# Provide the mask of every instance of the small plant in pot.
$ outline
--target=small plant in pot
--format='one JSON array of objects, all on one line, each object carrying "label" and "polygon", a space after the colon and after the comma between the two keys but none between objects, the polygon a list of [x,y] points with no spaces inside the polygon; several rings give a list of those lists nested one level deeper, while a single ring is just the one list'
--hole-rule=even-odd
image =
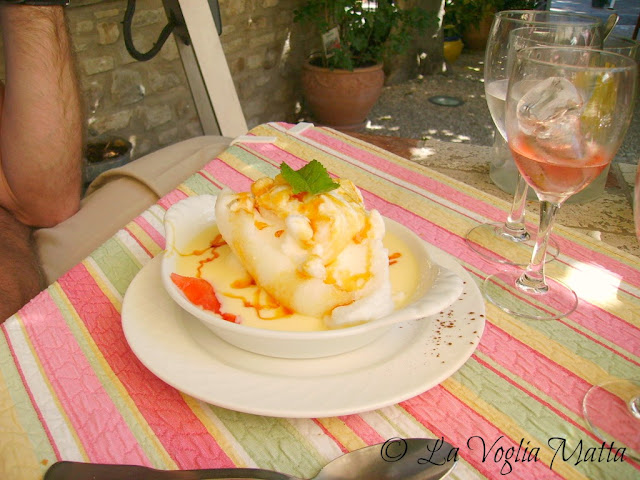
[{"label": "small plant in pot", "polygon": [[322,124],[345,130],[358,129],[363,125],[369,112],[379,97],[384,83],[383,59],[387,57],[405,52],[409,46],[414,34],[425,31],[437,22],[436,15],[421,8],[400,8],[397,1],[385,0],[370,2],[359,0],[306,0],[294,13],[294,21],[303,25],[315,27],[322,41],[322,47],[303,65],[302,80],[303,93],[308,106],[315,118]]},{"label": "small plant in pot", "polygon": [[547,0],[445,0],[445,7],[444,24],[449,26],[462,36],[465,45],[473,50],[484,50],[494,15],[497,11],[511,10],[545,9]]}]

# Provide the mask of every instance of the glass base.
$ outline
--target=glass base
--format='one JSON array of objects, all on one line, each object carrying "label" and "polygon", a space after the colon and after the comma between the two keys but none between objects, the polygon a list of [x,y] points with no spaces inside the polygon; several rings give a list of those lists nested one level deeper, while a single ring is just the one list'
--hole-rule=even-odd
[{"label": "glass base", "polygon": [[583,414],[588,423],[590,428],[600,441],[605,442],[607,447],[611,447],[611,458],[620,448],[625,448],[624,456],[640,461],[640,379],[636,380],[614,380],[593,386],[586,394],[583,400]]},{"label": "glass base", "polygon": [[[466,234],[465,239],[467,244],[472,250],[480,255],[486,260],[490,262],[508,265],[523,266],[527,266],[530,261],[537,231],[535,229],[529,228],[530,239],[516,239],[503,233],[504,223],[487,223],[476,226]],[[559,248],[556,242],[551,237],[548,243],[545,264],[555,259],[559,253]]]},{"label": "glass base", "polygon": [[563,283],[546,277],[548,288],[545,292],[539,293],[530,288],[526,289],[519,287],[516,283],[524,271],[516,268],[507,271],[503,271],[487,277],[482,285],[482,291],[486,299],[506,312],[516,316],[539,320],[553,320],[567,316],[576,309],[578,302],[577,294],[569,287]]}]

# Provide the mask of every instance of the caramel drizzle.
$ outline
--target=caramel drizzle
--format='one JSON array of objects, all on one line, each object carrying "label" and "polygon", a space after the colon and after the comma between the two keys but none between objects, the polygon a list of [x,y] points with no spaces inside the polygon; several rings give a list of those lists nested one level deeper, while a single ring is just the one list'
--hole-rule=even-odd
[{"label": "caramel drizzle", "polygon": [[252,297],[241,295],[236,295],[229,293],[223,294],[229,297],[241,300],[245,307],[255,309],[257,317],[263,320],[273,320],[283,318],[292,315],[293,311],[287,307],[280,304],[266,291],[256,285],[254,279],[247,279],[234,281],[231,286],[234,288],[241,289],[255,287]]},{"label": "caramel drizzle", "polygon": [[389,260],[389,266],[393,265],[397,263],[398,263],[398,259],[403,255],[399,252],[397,252],[392,254],[391,254],[388,256]]},{"label": "caramel drizzle", "polygon": [[218,248],[227,244],[222,238],[221,234],[217,234],[214,238],[209,244],[206,248],[192,251],[188,253],[184,253],[178,252],[179,255],[184,256],[202,256],[207,252],[211,250],[212,254],[210,257],[205,258],[198,261],[198,266],[196,269],[196,278],[202,278],[202,269],[204,265],[214,260],[220,256],[220,255],[217,251]]}]

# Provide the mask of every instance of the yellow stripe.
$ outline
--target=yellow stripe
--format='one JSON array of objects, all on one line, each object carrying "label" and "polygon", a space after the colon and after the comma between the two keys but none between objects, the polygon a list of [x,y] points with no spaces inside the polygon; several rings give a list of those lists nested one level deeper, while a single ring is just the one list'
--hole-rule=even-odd
[{"label": "yellow stripe", "polygon": [[193,190],[185,184],[184,183],[175,188],[177,189],[176,190],[183,192],[185,195],[190,196],[194,196],[198,194],[198,193]]},{"label": "yellow stripe", "polygon": [[367,446],[367,443],[355,434],[352,429],[345,425],[345,423],[338,418],[320,418],[316,420],[325,427],[328,432],[350,451],[352,451]]},{"label": "yellow stripe", "polygon": [[41,478],[43,466],[49,462],[45,458],[41,461],[36,457],[34,447],[31,442],[28,433],[22,428],[22,424],[19,419],[20,413],[16,410],[14,401],[10,394],[12,390],[6,381],[0,369],[0,450],[3,454],[4,462],[0,462],[0,478],[6,479],[17,478]]},{"label": "yellow stripe", "polygon": [[147,250],[154,256],[161,252],[162,249],[151,236],[135,222],[131,222],[127,227],[131,233],[144,247]]},{"label": "yellow stripe", "polygon": [[210,408],[204,408],[200,401],[188,395],[180,393],[185,402],[207,430],[211,436],[236,466],[240,468],[247,467],[246,461],[238,451],[239,444],[231,437],[230,439],[227,433],[220,430],[212,419],[213,413]]}]

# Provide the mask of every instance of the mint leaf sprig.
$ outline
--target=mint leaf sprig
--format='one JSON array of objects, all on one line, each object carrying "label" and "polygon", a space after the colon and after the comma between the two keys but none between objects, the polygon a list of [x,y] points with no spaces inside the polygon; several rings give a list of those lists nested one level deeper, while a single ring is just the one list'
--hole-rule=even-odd
[{"label": "mint leaf sprig", "polygon": [[294,170],[283,162],[280,166],[281,175],[291,186],[294,194],[306,192],[313,195],[329,192],[339,187],[338,183],[334,182],[323,165],[318,160],[313,160],[298,170]]}]

